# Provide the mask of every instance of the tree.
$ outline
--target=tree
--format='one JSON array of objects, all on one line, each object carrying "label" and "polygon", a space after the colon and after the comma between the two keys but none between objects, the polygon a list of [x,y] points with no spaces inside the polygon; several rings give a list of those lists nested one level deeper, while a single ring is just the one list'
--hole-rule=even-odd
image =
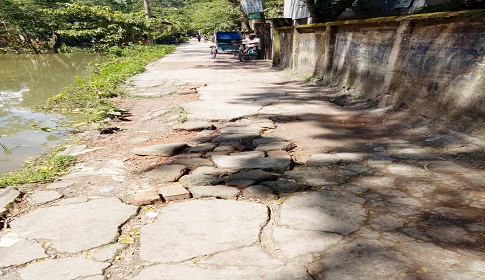
[{"label": "tree", "polygon": [[284,0],[266,0],[264,1],[263,1],[265,17],[268,18],[283,18],[284,14]]},{"label": "tree", "polygon": [[147,19],[151,18],[153,16],[152,14],[150,5],[149,0],[143,0],[144,8],[145,15]]},{"label": "tree", "polygon": [[305,0],[309,12],[311,16],[314,23],[318,23],[332,21],[336,19],[348,8],[352,7],[355,1],[356,0]]},{"label": "tree", "polygon": [[8,42],[12,43],[16,42],[21,44],[25,44],[31,48],[34,53],[39,53],[40,51],[34,42],[37,39],[43,40],[48,38],[51,34],[50,29],[43,16],[37,8],[32,8],[33,2],[27,1],[4,0],[0,6],[0,21],[4,26],[7,31]]},{"label": "tree", "polygon": [[192,28],[206,34],[219,30],[239,30],[239,19],[241,15],[239,8],[234,7],[228,0],[214,0],[212,1],[193,1],[188,5],[186,6],[191,22]]},{"label": "tree", "polygon": [[447,0],[442,3],[434,5],[426,6],[423,7],[416,12],[421,13],[427,13],[447,11],[455,11],[473,9],[485,9],[485,1],[481,0]]}]

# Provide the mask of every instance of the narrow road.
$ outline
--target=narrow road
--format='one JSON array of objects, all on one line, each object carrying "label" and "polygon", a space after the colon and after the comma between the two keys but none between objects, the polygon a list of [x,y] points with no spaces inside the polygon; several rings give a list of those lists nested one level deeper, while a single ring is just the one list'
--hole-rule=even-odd
[{"label": "narrow road", "polygon": [[126,86],[131,97],[117,100],[130,111],[125,117],[110,124],[114,135],[88,131],[78,136],[82,145],[73,146],[64,153],[78,156],[79,162],[69,173],[51,184],[0,189],[1,209],[7,219],[0,240],[0,279],[279,279],[485,279],[485,172],[482,140],[449,130],[404,110],[395,113],[375,108],[362,97],[307,83],[294,73],[272,69],[269,61],[240,62],[230,54],[221,54],[211,60],[208,44],[193,40],[178,47],[176,52],[149,65],[145,72],[132,78]]}]

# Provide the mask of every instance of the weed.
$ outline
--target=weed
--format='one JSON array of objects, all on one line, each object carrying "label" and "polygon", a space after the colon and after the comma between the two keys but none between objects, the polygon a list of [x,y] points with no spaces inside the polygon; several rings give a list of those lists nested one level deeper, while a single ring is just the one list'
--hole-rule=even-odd
[{"label": "weed", "polygon": [[180,114],[188,115],[187,114],[189,113],[185,110],[186,109],[182,107],[178,107],[178,110]]},{"label": "weed", "polygon": [[8,151],[9,150],[6,145],[2,142],[0,142],[0,146],[2,147],[4,151]]},{"label": "weed", "polygon": [[[7,156],[12,154],[12,153],[11,149],[8,148],[5,143],[1,142],[0,141],[0,146],[3,150],[4,154],[7,155]],[[1,135],[0,137],[1,139]]]},{"label": "weed", "polygon": [[365,99],[366,97],[363,95],[354,95],[353,94],[352,99],[356,101],[361,101]]},{"label": "weed", "polygon": [[146,64],[171,52],[175,49],[175,46],[169,45],[151,45],[149,46],[131,46],[124,48],[117,47],[110,49],[108,53],[110,58],[103,63],[91,65],[91,69],[86,77],[78,77],[76,86],[67,88],[59,94],[49,99],[46,105],[41,109],[58,111],[73,110],[75,109],[86,114],[91,122],[103,120],[121,115],[122,109],[109,100],[110,98],[125,94],[121,86],[128,78],[143,71]]},{"label": "weed", "polygon": [[188,118],[186,116],[182,116],[178,118],[178,123],[184,123],[188,121]]},{"label": "weed", "polygon": [[377,100],[373,99],[367,99],[366,103],[367,103],[368,108],[377,108],[379,104],[379,102]]},{"label": "weed", "polygon": [[180,123],[184,123],[188,121],[188,119],[187,115],[190,114],[185,110],[186,109],[182,107],[178,107],[177,109],[180,115],[179,119],[178,117],[178,122]]},{"label": "weed", "polygon": [[58,155],[58,151],[51,154],[43,156],[33,161],[26,162],[20,170],[8,173],[0,177],[0,188],[13,185],[53,181],[53,180],[66,171],[68,167],[75,163],[75,157],[69,156]]}]

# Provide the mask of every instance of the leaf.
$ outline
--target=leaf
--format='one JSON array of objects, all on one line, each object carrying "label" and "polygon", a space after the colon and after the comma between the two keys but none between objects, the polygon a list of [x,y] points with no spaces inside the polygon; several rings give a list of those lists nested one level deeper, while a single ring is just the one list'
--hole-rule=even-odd
[{"label": "leaf", "polygon": [[427,273],[429,270],[427,267],[422,267],[423,272]]},{"label": "leaf", "polygon": [[279,199],[274,202],[274,203],[278,205],[280,205],[285,201],[281,199]]},{"label": "leaf", "polygon": [[118,239],[118,242],[124,244],[130,244],[134,243],[135,239],[131,236],[127,234],[125,234],[121,235]]}]

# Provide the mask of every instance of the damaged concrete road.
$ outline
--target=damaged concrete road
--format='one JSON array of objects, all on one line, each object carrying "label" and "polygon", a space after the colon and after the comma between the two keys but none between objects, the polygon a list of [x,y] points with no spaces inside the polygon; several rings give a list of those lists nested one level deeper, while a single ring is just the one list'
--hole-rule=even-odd
[{"label": "damaged concrete road", "polygon": [[392,112],[355,102],[350,106],[338,106],[331,102],[337,96],[348,93],[303,82],[291,73],[270,68],[269,61],[240,62],[229,54],[210,59],[207,44],[191,41],[180,46],[176,52],[149,65],[146,72],[133,77],[126,86],[139,99],[121,98],[116,100],[132,113],[127,120],[114,121],[110,125],[121,128],[115,134],[103,135],[90,130],[78,136],[84,145],[72,147],[80,162],[69,173],[50,184],[6,188],[0,205],[5,226],[0,235],[0,279],[368,279],[482,279],[485,274],[485,138],[480,135],[466,135],[415,115],[409,110]]}]

